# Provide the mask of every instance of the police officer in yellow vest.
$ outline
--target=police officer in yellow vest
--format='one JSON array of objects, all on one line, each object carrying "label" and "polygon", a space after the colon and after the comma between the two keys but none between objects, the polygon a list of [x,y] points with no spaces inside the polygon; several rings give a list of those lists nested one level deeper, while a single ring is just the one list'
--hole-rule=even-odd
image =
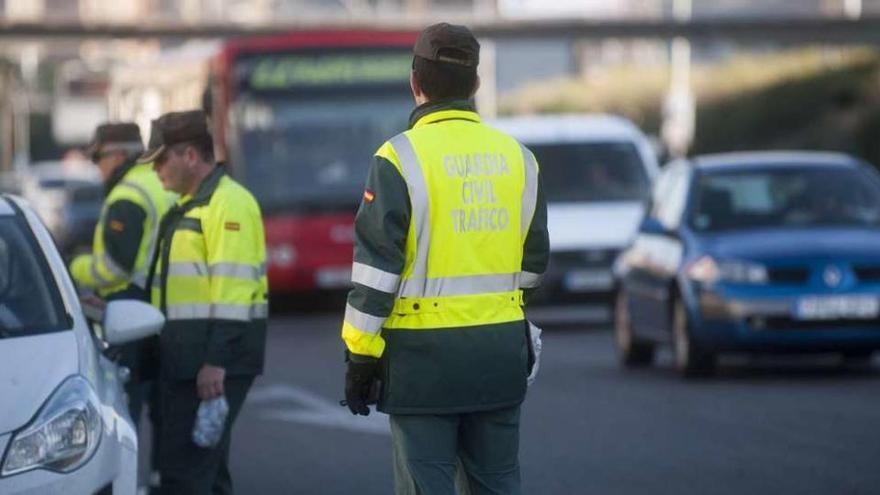
[{"label": "police officer in yellow vest", "polygon": [[353,414],[370,414],[368,406],[378,383],[378,410],[389,413],[396,459],[395,486],[396,493],[453,494],[456,463],[460,458],[471,494],[521,494],[518,461],[519,413],[530,365],[530,342],[523,312],[523,293],[537,286],[549,256],[546,210],[533,153],[512,138],[481,123],[471,100],[478,86],[477,68],[480,45],[466,27],[442,23],[425,28],[415,44],[411,88],[418,106],[411,115],[410,129],[384,143],[376,152],[357,217],[352,280],[355,285],[348,298],[341,335],[348,349],[345,397]]},{"label": "police officer in yellow vest", "polygon": [[[143,148],[139,126],[133,123],[105,123],[96,129],[89,151],[93,162],[97,165],[105,183],[106,197],[94,236],[92,254],[75,257],[70,266],[71,275],[80,287],[94,290],[105,300],[126,299],[150,300],[145,289],[149,263],[157,241],[160,219],[174,202],[174,196],[164,191],[150,164],[135,163]],[[155,378],[157,338],[153,338],[122,346],[120,362],[131,370],[131,378],[126,385],[131,415],[135,422],[139,421],[145,393],[143,384]]]},{"label": "police officer in yellow vest", "polygon": [[[160,421],[158,466],[161,478],[161,494],[232,494],[232,483],[228,466],[231,429],[253,380],[263,369],[268,290],[265,272],[265,240],[260,209],[252,195],[214,163],[212,141],[203,111],[167,113],[157,120],[158,142],[147,151],[145,159],[151,160],[164,187],[182,196],[162,221],[159,247],[149,278],[152,303],[161,309],[167,318],[160,336]],[[224,396],[230,406],[222,440],[216,447],[197,447],[191,439],[199,402]]]}]

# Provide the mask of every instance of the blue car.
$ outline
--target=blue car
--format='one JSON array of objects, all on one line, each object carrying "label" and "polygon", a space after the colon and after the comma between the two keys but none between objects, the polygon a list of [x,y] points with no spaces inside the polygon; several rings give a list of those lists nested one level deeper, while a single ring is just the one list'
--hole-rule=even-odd
[{"label": "blue car", "polygon": [[614,271],[618,289],[615,304],[615,339],[623,365],[650,365],[658,344],[672,343],[676,370],[687,377],[713,372],[720,353],[840,353],[848,363],[869,364],[872,352],[880,348],[880,175],[869,165],[843,154],[800,152],[713,154],[668,164],[655,184],[650,205],[633,244],[617,258]]}]

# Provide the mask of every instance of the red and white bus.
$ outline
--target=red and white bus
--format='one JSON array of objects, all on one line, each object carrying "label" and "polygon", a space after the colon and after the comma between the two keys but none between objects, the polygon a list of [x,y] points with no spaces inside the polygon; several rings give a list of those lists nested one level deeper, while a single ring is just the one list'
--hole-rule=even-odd
[{"label": "red and white bus", "polygon": [[[269,284],[274,292],[338,289],[349,287],[354,218],[373,153],[388,138],[404,130],[414,104],[408,84],[415,32],[330,31],[326,32],[300,32],[272,37],[240,39],[224,42],[210,64],[209,74],[217,148],[224,151],[234,176],[248,187],[261,204],[266,225]],[[141,66],[139,70],[146,80],[150,73]],[[164,107],[161,112],[181,109]]]}]

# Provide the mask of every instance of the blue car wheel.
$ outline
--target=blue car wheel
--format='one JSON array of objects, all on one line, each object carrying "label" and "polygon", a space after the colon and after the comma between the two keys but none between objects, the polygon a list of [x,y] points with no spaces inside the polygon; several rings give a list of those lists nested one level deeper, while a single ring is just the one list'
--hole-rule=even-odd
[{"label": "blue car wheel", "polygon": [[623,289],[617,292],[615,303],[614,326],[616,344],[621,364],[627,367],[646,366],[654,362],[655,347],[653,343],[639,339],[633,334],[630,317],[628,297]]},{"label": "blue car wheel", "polygon": [[716,355],[702,347],[692,338],[692,331],[684,303],[680,297],[676,297],[673,302],[672,331],[675,368],[683,377],[693,377],[710,375],[715,371],[716,363]]}]

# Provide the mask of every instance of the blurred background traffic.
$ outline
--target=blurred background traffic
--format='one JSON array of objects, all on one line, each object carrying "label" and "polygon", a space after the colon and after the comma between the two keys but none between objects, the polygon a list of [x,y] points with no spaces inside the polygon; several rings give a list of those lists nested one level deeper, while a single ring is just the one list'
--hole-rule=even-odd
[{"label": "blurred background traffic", "polygon": [[[264,211],[273,312],[267,372],[248,400],[232,457],[245,493],[388,493],[391,479],[385,458],[370,460],[337,448],[354,440],[364,449],[388,450],[387,422],[377,419],[354,420],[334,405],[341,391],[341,296],[350,285],[353,223],[371,156],[384,140],[405,129],[413,103],[408,86],[412,45],[420,28],[439,20],[468,24],[481,40],[480,87],[475,99],[482,117],[530,146],[539,160],[550,211],[551,262],[543,289],[527,312],[530,318],[547,327],[542,376],[527,402],[523,425],[523,474],[530,493],[870,493],[880,486],[876,424],[878,367],[871,353],[880,346],[880,102],[880,0],[144,0],[0,0],[0,190],[24,196],[43,219],[65,258],[90,248],[104,188],[83,151],[99,122],[135,121],[146,134],[151,120],[166,112],[202,108],[210,112],[217,157],[254,193]],[[655,361],[689,378],[719,372],[715,381],[678,383],[662,371],[649,375],[638,368]],[[756,354],[799,353],[832,353],[816,361],[752,358]],[[337,476],[338,464],[352,465],[350,478]]]}]

